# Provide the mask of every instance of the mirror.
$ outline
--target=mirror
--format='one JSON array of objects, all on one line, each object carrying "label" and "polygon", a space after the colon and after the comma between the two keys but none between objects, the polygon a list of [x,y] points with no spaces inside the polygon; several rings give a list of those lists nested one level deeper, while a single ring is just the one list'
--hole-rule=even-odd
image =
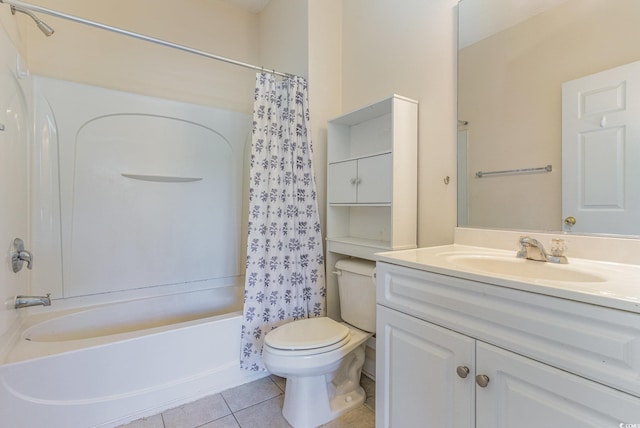
[{"label": "mirror", "polygon": [[[458,133],[458,210],[458,222],[460,226],[547,231],[640,235],[639,227],[621,230],[612,227],[620,222],[612,218],[605,219],[603,226],[594,230],[582,230],[580,213],[576,213],[577,225],[571,226],[567,206],[563,214],[563,186],[568,187],[563,181],[563,162],[568,160],[567,154],[563,157],[563,84],[587,76],[640,60],[640,50],[636,41],[640,39],[640,0],[460,0],[459,7]],[[620,155],[627,170],[635,170],[635,182],[640,182],[640,149]],[[640,145],[640,138],[627,138],[622,145]],[[607,148],[600,152],[608,158],[611,151]],[[636,166],[628,167],[632,160]],[[635,125],[626,128],[639,128]]]}]

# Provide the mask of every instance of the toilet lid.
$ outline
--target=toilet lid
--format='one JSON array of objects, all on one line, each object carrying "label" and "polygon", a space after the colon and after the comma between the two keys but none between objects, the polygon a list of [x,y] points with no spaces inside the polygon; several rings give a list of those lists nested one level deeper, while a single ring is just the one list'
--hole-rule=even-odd
[{"label": "toilet lid", "polygon": [[283,325],[273,330],[266,335],[265,339],[265,343],[272,348],[288,350],[295,350],[319,348],[329,346],[342,340],[350,334],[348,327],[327,317],[319,317],[294,321]]}]

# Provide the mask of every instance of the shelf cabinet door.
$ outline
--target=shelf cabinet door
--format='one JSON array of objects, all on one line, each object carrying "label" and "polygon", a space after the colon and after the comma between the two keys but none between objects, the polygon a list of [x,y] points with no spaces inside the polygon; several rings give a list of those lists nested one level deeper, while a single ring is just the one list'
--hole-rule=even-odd
[{"label": "shelf cabinet door", "polygon": [[371,203],[391,203],[393,190],[392,157],[390,153],[358,159],[357,202],[362,204]]},{"label": "shelf cabinet door", "polygon": [[488,344],[477,341],[476,353],[477,373],[489,376],[489,382],[486,387],[477,387],[476,396],[476,427],[481,428],[506,428],[510,427],[527,428],[552,427],[572,428],[597,427],[617,427],[623,424],[635,424],[640,422],[640,398],[619,391]]},{"label": "shelf cabinet door", "polygon": [[[474,355],[475,340],[465,336],[382,306],[378,304],[377,317],[376,409],[376,428],[401,427],[436,427],[469,428],[474,427]],[[456,373],[459,366],[468,368],[469,373],[464,379]]]},{"label": "shelf cabinet door", "polygon": [[348,161],[331,163],[328,167],[328,187],[329,203],[340,204],[391,204],[393,191],[392,154],[383,154]]},{"label": "shelf cabinet door", "polygon": [[357,160],[351,160],[342,162],[332,163],[328,165],[328,183],[327,181],[329,203],[337,204],[342,203],[347,204],[352,203],[356,203],[357,199],[357,176],[358,172]]}]

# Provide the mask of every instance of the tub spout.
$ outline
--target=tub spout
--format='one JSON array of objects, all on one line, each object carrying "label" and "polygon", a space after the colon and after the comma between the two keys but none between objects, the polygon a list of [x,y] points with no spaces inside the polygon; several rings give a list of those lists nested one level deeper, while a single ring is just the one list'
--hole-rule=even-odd
[{"label": "tub spout", "polygon": [[15,309],[18,309],[26,307],[42,305],[43,306],[51,306],[50,292],[45,296],[17,296],[15,300]]}]

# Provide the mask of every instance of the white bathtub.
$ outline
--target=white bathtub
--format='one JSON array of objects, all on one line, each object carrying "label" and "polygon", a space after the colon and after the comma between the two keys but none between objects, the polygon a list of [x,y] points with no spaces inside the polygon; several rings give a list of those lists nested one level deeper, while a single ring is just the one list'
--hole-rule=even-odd
[{"label": "white bathtub", "polygon": [[112,427],[165,410],[264,376],[239,369],[242,287],[233,285],[211,289],[96,306],[86,309],[78,308],[29,316],[23,323],[16,343],[0,367],[0,426],[34,428]]}]

